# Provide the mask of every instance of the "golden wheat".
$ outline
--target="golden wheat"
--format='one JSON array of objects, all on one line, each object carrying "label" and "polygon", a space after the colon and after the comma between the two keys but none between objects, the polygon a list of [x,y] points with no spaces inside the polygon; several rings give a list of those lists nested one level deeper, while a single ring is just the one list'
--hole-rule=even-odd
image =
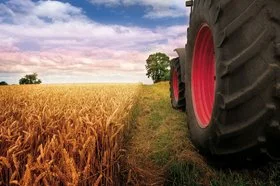
[{"label": "golden wheat", "polygon": [[118,185],[119,162],[123,140],[124,133],[128,126],[132,108],[136,100],[140,85],[110,85],[99,84],[95,85],[48,85],[26,86],[12,86],[0,88],[0,185],[114,185]]}]

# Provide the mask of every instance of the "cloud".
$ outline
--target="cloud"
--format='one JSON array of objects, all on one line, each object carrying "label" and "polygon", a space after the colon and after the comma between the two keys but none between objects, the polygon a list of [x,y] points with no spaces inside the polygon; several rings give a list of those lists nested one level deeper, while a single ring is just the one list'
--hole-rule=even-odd
[{"label": "cloud", "polygon": [[147,8],[147,12],[144,16],[144,18],[154,19],[167,18],[174,18],[181,17],[189,15],[189,11],[190,10],[185,7],[185,1],[183,0],[132,0],[89,0],[91,3],[99,5],[112,6],[110,7],[117,6],[126,6],[137,5],[144,6]]},{"label": "cloud", "polygon": [[56,1],[39,1],[32,11],[32,14],[40,18],[48,18],[52,20],[53,21],[70,21],[72,17],[77,18],[81,18],[83,17],[82,10],[83,9],[72,6],[68,3],[64,3]]},{"label": "cloud", "polygon": [[[47,79],[45,82],[63,82],[67,80],[76,82],[75,79],[64,78],[72,76],[76,78],[81,82],[96,81],[101,79],[106,80],[113,76],[115,81],[140,81],[149,82],[145,76],[145,61],[149,54],[153,52],[164,52],[170,55],[175,55],[173,49],[177,47],[183,47],[186,41],[187,25],[177,25],[166,27],[158,27],[153,29],[134,26],[111,25],[98,23],[86,17],[82,9],[73,6],[68,3],[64,3],[56,1],[41,1],[33,2],[29,0],[24,1],[20,0],[11,0],[5,3],[0,3],[0,37],[1,41],[0,46],[0,78],[6,78],[8,73],[17,77],[20,75],[28,73],[37,72]],[[11,83],[17,83],[16,79]]]},{"label": "cloud", "polygon": [[150,10],[147,14],[144,15],[145,18],[155,19],[166,18],[168,17],[169,18],[175,18],[179,17],[186,16],[186,12],[181,11],[177,11],[179,10],[175,8],[153,8],[151,12]]},{"label": "cloud", "polygon": [[102,5],[100,4],[110,6],[117,5],[121,5],[122,1],[120,0],[90,0],[88,1],[94,4],[97,4]]},{"label": "cloud", "polygon": [[84,18],[84,16],[81,8],[74,7],[68,3],[65,3],[57,1],[43,1],[33,2],[30,0],[21,1],[23,0],[10,0],[5,3],[0,3],[0,17],[1,17],[0,21],[3,23],[24,24],[34,24],[38,25],[42,24],[46,22],[67,22],[74,18],[74,20]]}]

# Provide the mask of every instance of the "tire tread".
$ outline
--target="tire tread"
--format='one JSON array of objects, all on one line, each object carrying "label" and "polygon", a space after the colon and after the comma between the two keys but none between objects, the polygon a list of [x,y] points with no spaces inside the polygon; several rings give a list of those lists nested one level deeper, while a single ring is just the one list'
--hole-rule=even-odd
[{"label": "tire tread", "polygon": [[[255,0],[245,3],[241,0],[212,0],[210,4],[209,13],[205,13],[205,7],[202,7],[202,3],[197,2],[192,16],[191,25],[188,34],[187,55],[192,56],[192,48],[195,43],[195,37],[197,30],[192,27],[201,25],[198,21],[208,20],[213,28],[214,38],[216,46],[219,63],[217,69],[217,77],[222,84],[216,92],[216,104],[217,110],[212,119],[216,126],[212,127],[215,133],[211,133],[212,128],[203,130],[189,125],[193,142],[199,149],[206,152],[210,151],[211,155],[232,156],[236,156],[241,155],[245,158],[255,156],[265,155],[270,158],[276,159],[280,157],[280,151],[278,147],[280,143],[280,71],[280,1],[276,0]],[[233,36],[239,36],[239,40],[246,39],[246,42],[240,42],[240,46],[234,48]],[[223,54],[224,48],[233,49],[236,54],[232,57],[230,53]],[[242,122],[235,122],[235,115],[237,116],[242,115],[239,119],[243,119]],[[248,68],[261,61],[263,65],[255,65],[256,70]],[[234,3],[246,4],[246,7],[234,6]],[[193,126],[196,122],[193,121],[193,115],[189,121]],[[230,6],[239,8],[224,11],[225,8],[229,9]],[[252,109],[247,113],[239,113],[247,109]],[[252,31],[251,25],[256,25],[256,30]],[[238,84],[239,79],[244,82]],[[274,142],[276,137],[279,143]],[[234,12],[235,17],[230,16]],[[192,101],[189,98],[187,104]],[[193,110],[188,107],[188,111]],[[191,60],[191,56],[187,59]],[[226,19],[229,19],[227,24]],[[233,86],[231,82],[235,83]]]}]

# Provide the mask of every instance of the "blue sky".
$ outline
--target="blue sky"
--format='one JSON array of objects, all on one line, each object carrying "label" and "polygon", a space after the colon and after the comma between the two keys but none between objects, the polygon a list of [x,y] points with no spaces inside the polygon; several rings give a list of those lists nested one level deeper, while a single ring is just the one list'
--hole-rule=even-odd
[{"label": "blue sky", "polygon": [[164,52],[171,56],[175,56],[173,49],[177,47],[183,47],[186,42],[186,32],[188,24],[188,9],[184,7],[184,0],[165,1],[161,0],[77,0],[46,1],[38,0],[34,1],[28,0],[0,0],[0,81],[6,81],[10,83],[17,83],[20,77],[28,73],[37,72],[44,83],[81,83],[110,82],[137,82],[152,83],[145,75],[145,61],[149,54],[156,52]]},{"label": "blue sky", "polygon": [[[145,27],[150,28],[154,28],[158,26],[167,26],[183,24],[187,23],[187,16],[174,17],[172,20],[168,17],[164,17],[160,19],[148,19],[143,17],[151,7],[150,5],[144,5],[138,4],[127,6],[129,5],[113,5],[115,4],[110,5],[109,3],[105,4],[93,4],[86,0],[79,1],[75,0],[64,0],[61,2],[67,2],[73,5],[78,7],[82,7],[84,11],[88,17],[101,23],[108,24],[118,24],[130,26],[131,25]],[[184,6],[183,1],[182,2],[182,6]]]}]

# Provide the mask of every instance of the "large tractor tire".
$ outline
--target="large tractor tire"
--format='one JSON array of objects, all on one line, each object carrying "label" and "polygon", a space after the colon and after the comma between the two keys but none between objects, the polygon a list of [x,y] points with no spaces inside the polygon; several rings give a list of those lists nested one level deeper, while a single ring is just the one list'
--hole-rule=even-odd
[{"label": "large tractor tire", "polygon": [[220,157],[240,157],[252,159],[265,156],[277,160],[280,156],[280,48],[280,0],[195,0],[188,33],[188,42],[186,46],[187,57],[186,70],[186,105],[190,135],[193,142],[201,152]]},{"label": "large tractor tire", "polygon": [[182,78],[180,62],[179,58],[175,58],[171,60],[170,83],[170,94],[172,107],[175,109],[183,111],[185,110],[185,102],[186,104],[185,97],[185,85],[183,81],[182,83]]}]

